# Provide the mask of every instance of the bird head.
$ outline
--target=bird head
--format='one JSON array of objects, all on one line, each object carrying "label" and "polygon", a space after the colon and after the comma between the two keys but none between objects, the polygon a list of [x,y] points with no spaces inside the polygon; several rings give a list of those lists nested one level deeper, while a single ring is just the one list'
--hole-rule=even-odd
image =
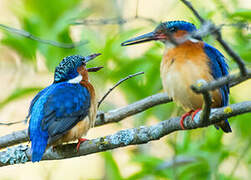
[{"label": "bird head", "polygon": [[191,23],[184,21],[170,21],[159,24],[155,29],[155,30],[149,33],[130,39],[120,44],[123,46],[126,46],[136,44],[154,40],[158,40],[166,44],[170,44],[173,41],[179,42],[183,38],[194,31],[196,31],[196,26]]},{"label": "bird head", "polygon": [[80,55],[74,55],[65,57],[56,68],[55,70],[54,77],[54,83],[55,83],[72,80],[78,77],[82,76],[80,80],[83,79],[88,80],[88,72],[96,72],[103,68],[104,67],[98,67],[86,68],[86,63],[98,56],[102,54],[98,53],[96,54],[92,54],[88,56],[84,57]]}]

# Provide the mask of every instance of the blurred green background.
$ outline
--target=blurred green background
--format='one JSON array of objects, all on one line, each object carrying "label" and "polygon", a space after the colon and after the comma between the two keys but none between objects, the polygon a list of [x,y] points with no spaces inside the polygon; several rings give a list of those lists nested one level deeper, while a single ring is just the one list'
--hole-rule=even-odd
[{"label": "blurred green background", "polygon": [[[0,0],[0,23],[12,27],[25,30],[40,38],[65,43],[88,41],[86,44],[72,48],[60,48],[29,39],[9,32],[0,27],[0,74],[1,78],[0,111],[0,122],[10,122],[24,119],[27,114],[29,104],[33,96],[41,89],[52,83],[54,68],[65,56],[75,54],[87,55],[98,52],[103,54],[88,66],[101,65],[105,67],[102,71],[91,75],[91,81],[95,87],[99,98],[114,84],[121,78],[139,71],[144,71],[145,75],[138,76],[125,82],[113,91],[99,109],[105,111],[123,106],[162,91],[159,68],[164,46],[158,42],[149,43],[131,47],[121,47],[120,43],[133,36],[151,31],[158,22],[172,20],[187,20],[199,27],[199,23],[189,10],[178,0],[153,1],[149,0],[108,0],[104,1],[96,0],[73,0],[69,1],[61,0],[56,1],[46,0]],[[180,132],[176,132],[160,140],[143,145],[128,147],[106,152],[67,160],[42,162],[35,164],[28,163],[24,165],[17,165],[0,168],[0,179],[112,179],[148,179],[251,179],[251,120],[251,113],[229,119],[234,133],[224,134],[213,127]],[[194,0],[193,4],[203,17],[210,19],[218,25],[225,24],[222,29],[223,37],[241,56],[249,67],[251,62],[251,13],[249,0],[216,0],[206,1]],[[151,125],[182,113],[173,102],[168,104],[157,106],[135,116],[126,119],[116,124],[91,129],[86,138],[93,138],[114,133],[119,130],[144,125]],[[251,81],[249,80],[231,89],[230,102],[234,103],[251,100],[250,90],[251,86]],[[129,19],[126,23],[118,24],[104,24],[92,25],[84,20],[89,19],[109,19],[111,18],[120,18]],[[231,72],[237,72],[237,66],[212,37],[205,37],[204,40],[221,50],[227,58]],[[9,126],[0,126],[0,135],[8,134],[13,131],[26,128],[24,124]],[[152,19],[153,21],[141,18],[133,19],[137,11],[138,16]],[[174,159],[180,162],[173,165]],[[85,22],[85,24],[76,24],[76,22]]]}]

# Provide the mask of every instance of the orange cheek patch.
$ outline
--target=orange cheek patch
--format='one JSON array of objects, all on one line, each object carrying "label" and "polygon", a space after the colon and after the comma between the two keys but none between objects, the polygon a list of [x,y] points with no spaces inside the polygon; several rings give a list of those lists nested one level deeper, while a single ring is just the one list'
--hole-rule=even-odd
[{"label": "orange cheek patch", "polygon": [[173,34],[174,38],[180,38],[188,34],[187,32],[182,30],[178,30],[175,34],[174,32],[174,36]]}]

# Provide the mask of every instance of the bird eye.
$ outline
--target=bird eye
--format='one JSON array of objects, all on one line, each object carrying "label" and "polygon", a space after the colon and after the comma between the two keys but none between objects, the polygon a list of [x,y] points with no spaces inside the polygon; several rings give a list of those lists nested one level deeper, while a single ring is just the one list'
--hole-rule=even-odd
[{"label": "bird eye", "polygon": [[169,32],[173,33],[177,31],[177,28],[175,27],[171,27],[169,30]]}]

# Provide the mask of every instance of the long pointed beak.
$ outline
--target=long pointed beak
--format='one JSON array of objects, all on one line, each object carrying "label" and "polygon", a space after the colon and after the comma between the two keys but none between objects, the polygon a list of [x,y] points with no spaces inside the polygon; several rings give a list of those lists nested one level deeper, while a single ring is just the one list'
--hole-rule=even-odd
[{"label": "long pointed beak", "polygon": [[124,43],[121,43],[122,46],[126,46],[136,44],[145,42],[153,40],[157,40],[156,34],[153,32],[152,32],[136,37],[123,42]]},{"label": "long pointed beak", "polygon": [[92,54],[90,55],[85,57],[84,59],[84,63],[86,63],[90,61],[100,55],[102,54],[100,53],[94,53],[96,54]]},{"label": "long pointed beak", "polygon": [[100,66],[102,67],[95,67],[87,68],[87,71],[90,72],[96,72],[105,67]]}]

